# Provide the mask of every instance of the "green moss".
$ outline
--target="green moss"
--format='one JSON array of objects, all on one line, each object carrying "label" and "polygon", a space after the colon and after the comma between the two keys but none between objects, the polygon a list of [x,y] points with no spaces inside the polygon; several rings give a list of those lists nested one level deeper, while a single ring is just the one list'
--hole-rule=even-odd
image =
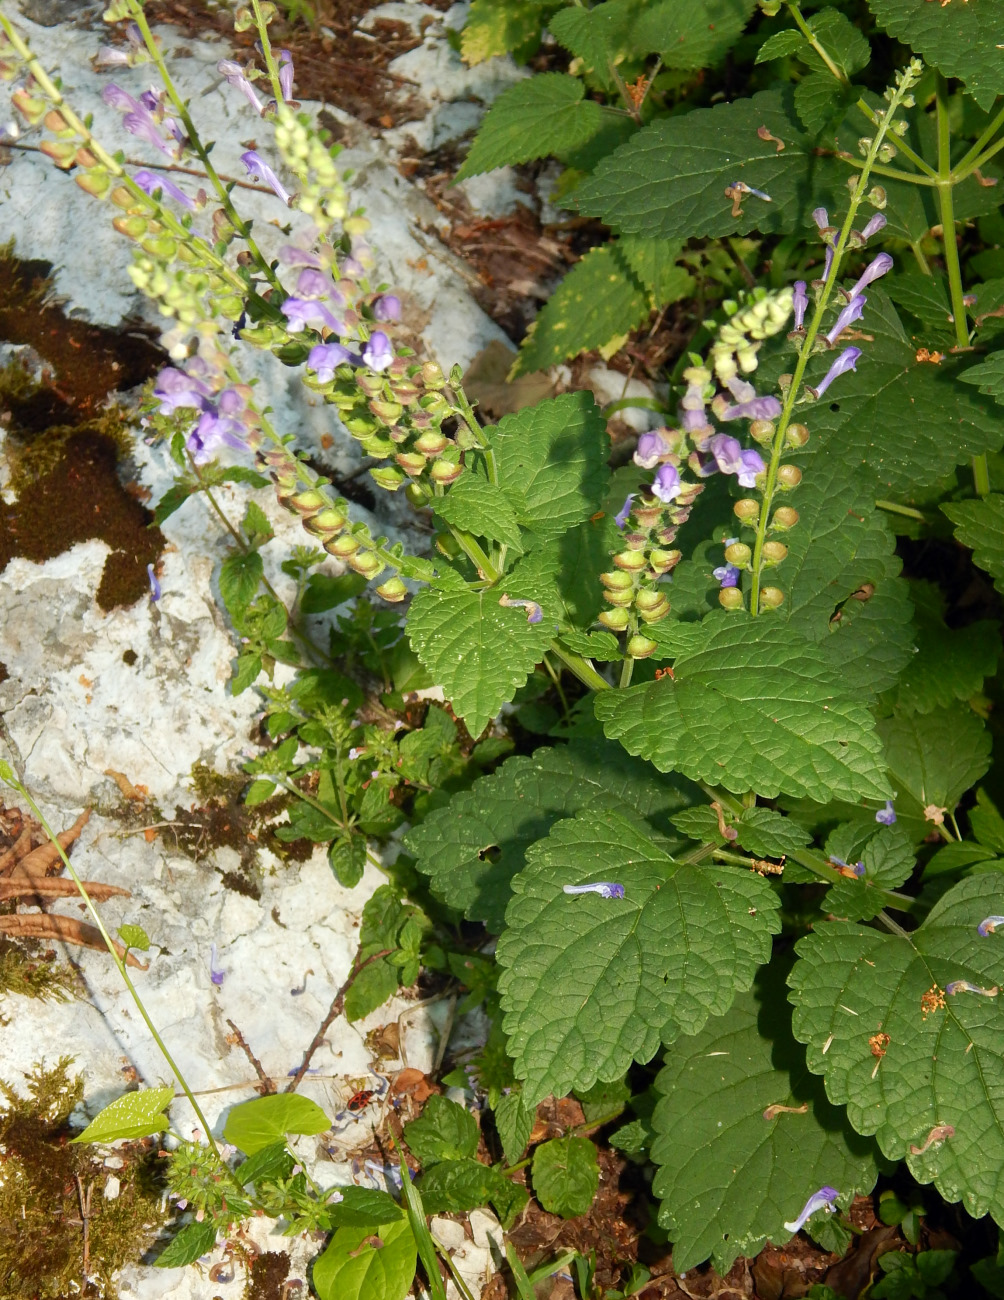
[{"label": "green moss", "polygon": [[[44,1000],[49,999],[66,1000],[79,990],[79,981],[75,971],[67,965],[57,962],[53,956],[33,956],[12,941],[0,937],[0,997],[7,992]],[[4,1022],[0,1011],[0,1023]]]},{"label": "green moss", "polygon": [[[6,1103],[0,1115],[0,1290],[4,1300],[60,1300],[74,1294],[116,1300],[112,1274],[128,1262],[138,1262],[166,1218],[160,1208],[161,1194],[155,1151],[148,1142],[129,1143],[118,1150],[123,1166],[111,1173],[93,1147],[68,1145],[67,1117],[83,1096],[83,1079],[71,1077],[72,1057],[63,1057],[51,1068],[36,1067],[28,1077],[26,1097],[0,1081],[0,1094]],[[81,1196],[88,1207],[87,1226],[89,1288],[83,1289],[84,1243]],[[103,1195],[111,1176],[119,1181],[118,1195],[110,1200]]]}]

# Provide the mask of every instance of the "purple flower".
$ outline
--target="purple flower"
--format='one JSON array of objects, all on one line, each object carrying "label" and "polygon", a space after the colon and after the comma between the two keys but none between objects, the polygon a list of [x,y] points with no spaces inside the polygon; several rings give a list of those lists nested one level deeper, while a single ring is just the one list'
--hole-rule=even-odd
[{"label": "purple flower", "polygon": [[876,812],[875,817],[876,822],[888,826],[895,824],[897,819],[893,804],[891,800],[887,800],[884,808]]},{"label": "purple flower", "polygon": [[301,270],[297,279],[296,292],[297,297],[312,299],[330,299],[337,305],[342,305],[344,301],[343,297],[333,285],[327,275],[318,269],[306,268]]},{"label": "purple flower", "polygon": [[660,432],[658,430],[640,434],[633,458],[635,464],[644,469],[651,469],[655,467],[664,455],[668,453],[669,448],[661,436]]},{"label": "purple flower", "polygon": [[945,993],[949,996],[953,996],[961,992],[969,992],[991,997],[997,996],[999,989],[996,985],[989,989],[976,985],[965,979],[948,982],[945,987]]},{"label": "purple flower", "polygon": [[140,111],[127,112],[123,118],[123,126],[127,132],[148,142],[169,158],[174,159],[174,154],[170,147],[161,135],[151,114],[141,107]]},{"label": "purple flower", "polygon": [[291,201],[291,196],[284,188],[276,175],[255,150],[249,150],[240,156],[250,178],[268,185],[282,202],[288,206]]},{"label": "purple flower", "polygon": [[784,1223],[784,1228],[791,1233],[799,1232],[812,1215],[825,1208],[829,1212],[833,1212],[833,1205],[840,1194],[837,1190],[828,1186],[824,1186],[811,1196],[805,1204],[801,1213],[796,1220]]},{"label": "purple flower", "polygon": [[740,485],[746,487],[754,487],[757,475],[764,472],[765,467],[761,455],[754,450],[743,450],[737,439],[725,434],[717,434],[709,440],[709,448],[721,473],[736,474]]},{"label": "purple flower", "polygon": [[740,571],[736,566],[727,563],[714,569],[713,574],[714,578],[719,581],[722,589],[738,586],[740,575]]},{"label": "purple flower", "polygon": [[615,517],[615,522],[618,528],[623,530],[626,525],[631,512],[632,504],[634,500],[635,494],[631,493],[626,498],[620,511]]},{"label": "purple flower", "polygon": [[386,294],[377,298],[373,304],[374,315],[377,320],[383,322],[395,322],[400,320],[402,312],[400,299],[394,294]]},{"label": "purple flower", "polygon": [[829,862],[839,868],[845,874],[849,873],[858,878],[862,877],[865,873],[865,867],[863,861],[859,861],[852,865],[834,855],[830,855]]},{"label": "purple flower", "polygon": [[344,322],[337,319],[323,303],[315,300],[290,297],[283,302],[281,309],[288,321],[290,330],[294,332],[310,327],[317,328],[326,327],[341,335],[345,332]]},{"label": "purple flower", "polygon": [[832,247],[827,246],[825,253],[825,257],[823,274],[821,278],[824,284],[827,280],[832,268],[834,255]]},{"label": "purple flower", "polygon": [[981,937],[985,937],[995,932],[997,926],[1004,925],[1004,916],[998,915],[991,915],[984,919],[977,927],[978,933]]},{"label": "purple flower", "polygon": [[159,412],[165,416],[180,408],[193,408],[199,410],[206,410],[213,391],[202,381],[179,369],[172,367],[168,367],[161,371],[156,381],[153,392],[159,403]]},{"label": "purple flower", "polygon": [[794,330],[800,330],[803,326],[804,317],[809,303],[806,282],[801,280],[794,283],[793,307],[794,311]]},{"label": "purple flower", "polygon": [[145,169],[133,173],[133,180],[146,194],[152,197],[158,190],[171,199],[193,212],[197,211],[197,205],[193,200],[171,181],[165,177],[160,177]]},{"label": "purple flower", "polygon": [[243,449],[246,445],[242,436],[246,428],[240,420],[207,411],[201,417],[195,429],[190,432],[187,438],[187,444],[195,463],[200,464],[212,458],[223,445]]},{"label": "purple flower", "polygon": [[278,260],[282,265],[292,267],[309,267],[323,269],[324,264],[318,254],[294,245],[283,245],[278,251]]},{"label": "purple flower", "polygon": [[147,572],[151,593],[150,598],[153,603],[157,602],[161,597],[161,586],[155,572],[155,567],[152,563],[147,565]]},{"label": "purple flower", "polygon": [[214,942],[211,946],[211,951],[209,967],[211,982],[218,987],[222,986],[225,978],[226,972],[223,968],[217,967],[218,952],[217,951],[217,946]]},{"label": "purple flower", "polygon": [[675,466],[668,464],[662,464],[658,470],[651,488],[654,496],[665,504],[669,504],[680,494],[681,488],[680,476]]},{"label": "purple flower", "polygon": [[852,299],[860,294],[862,290],[874,281],[887,273],[893,268],[894,260],[888,253],[883,252],[877,255],[868,266],[850,292]]},{"label": "purple flower", "polygon": [[320,383],[329,383],[334,377],[337,366],[347,361],[354,361],[358,363],[359,358],[355,357],[348,348],[341,344],[335,343],[317,345],[311,349],[307,361],[308,367],[316,372]]},{"label": "purple flower", "polygon": [[814,221],[820,231],[827,229],[830,225],[827,210],[821,206],[813,210],[812,215]]},{"label": "purple flower", "polygon": [[539,624],[543,618],[543,610],[539,604],[531,600],[511,598],[504,593],[498,603],[505,607],[516,607],[525,609],[527,613],[527,624]]},{"label": "purple flower", "polygon": [[624,897],[624,885],[614,882],[597,882],[599,883],[576,885],[563,885],[563,892],[567,895],[576,895],[594,893],[606,899],[620,899]]},{"label": "purple flower", "polygon": [[867,298],[863,295],[858,295],[851,298],[839,315],[826,337],[831,346],[835,344],[836,340],[843,331],[861,318]]},{"label": "purple flower", "polygon": [[389,337],[382,331],[375,331],[362,350],[362,357],[365,364],[375,371],[379,372],[388,368],[394,360],[394,351]]},{"label": "purple flower", "polygon": [[774,419],[781,414],[782,407],[780,401],[774,396],[758,396],[746,401],[726,408],[720,415],[720,419],[727,422],[735,419],[742,418],[753,420],[767,420]]},{"label": "purple flower", "polygon": [[879,232],[887,225],[887,218],[881,213],[876,213],[870,219],[860,233],[863,240],[866,241]]},{"label": "purple flower", "polygon": [[814,390],[817,397],[821,397],[835,379],[848,372],[856,369],[856,363],[862,354],[860,349],[855,347],[847,347],[833,363],[824,378]]},{"label": "purple flower", "polygon": [[279,51],[280,66],[278,72],[278,76],[283,97],[286,102],[291,102],[293,95],[294,65],[291,52],[285,48]]},{"label": "purple flower", "polygon": [[129,111],[138,112],[142,111],[142,105],[132,96],[115,83],[108,83],[101,92],[101,97],[104,103],[122,112]]},{"label": "purple flower", "polygon": [[221,60],[217,65],[217,69],[226,79],[229,85],[240,90],[259,116],[263,113],[264,106],[245,74],[245,70],[236,62],[232,60]]}]

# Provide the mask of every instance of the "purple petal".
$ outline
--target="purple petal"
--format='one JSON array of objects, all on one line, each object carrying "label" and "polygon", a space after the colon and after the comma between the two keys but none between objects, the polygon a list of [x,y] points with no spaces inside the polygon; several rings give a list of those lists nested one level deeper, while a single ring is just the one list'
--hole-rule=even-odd
[{"label": "purple petal", "polygon": [[739,418],[746,418],[752,420],[769,420],[777,418],[781,413],[782,409],[781,402],[774,396],[763,396],[726,408],[721,414],[720,419],[727,422]]},{"label": "purple petal", "polygon": [[161,597],[161,587],[155,571],[155,567],[152,563],[147,565],[147,572],[151,593],[150,598],[153,603],[157,602]]},{"label": "purple petal", "polygon": [[652,491],[655,497],[667,505],[680,494],[681,484],[678,470],[673,465],[665,464],[660,466],[652,485]]},{"label": "purple petal", "polygon": [[133,180],[144,192],[152,197],[157,190],[161,192],[194,213],[197,209],[195,202],[168,178],[159,176],[145,169],[133,173]]},{"label": "purple petal", "polygon": [[383,331],[376,331],[364,346],[362,350],[362,356],[365,364],[375,371],[379,372],[388,368],[394,360],[394,352],[389,338]]},{"label": "purple petal", "polygon": [[998,915],[992,915],[985,918],[977,927],[978,933],[981,937],[986,937],[990,934],[994,933],[998,926],[1004,925],[1004,916]]},{"label": "purple petal", "polygon": [[875,817],[875,821],[886,826],[896,824],[897,818],[892,801],[887,800],[884,808],[876,812]]},{"label": "purple petal", "polygon": [[345,333],[344,323],[335,318],[323,303],[317,301],[290,297],[283,302],[281,309],[288,321],[290,330],[297,331],[310,327],[319,329],[325,326],[339,334]]},{"label": "purple petal", "polygon": [[309,267],[323,269],[324,264],[318,254],[293,245],[283,245],[278,251],[278,260],[282,265],[292,267]]},{"label": "purple petal", "polygon": [[623,530],[626,525],[630,515],[635,494],[631,493],[626,498],[620,511],[615,517],[615,522],[618,528]]},{"label": "purple petal", "polygon": [[128,133],[146,141],[173,161],[174,155],[171,149],[160,133],[150,114],[140,107],[139,111],[127,112],[123,118],[123,126]]},{"label": "purple petal", "polygon": [[231,86],[241,91],[259,116],[263,113],[264,106],[250,82],[245,75],[241,65],[232,60],[222,60],[217,64],[217,68]]},{"label": "purple petal", "polygon": [[829,227],[830,224],[827,211],[824,207],[818,207],[811,212],[813,219],[819,230],[823,230]]},{"label": "purple petal", "polygon": [[720,582],[722,589],[738,586],[741,574],[739,569],[735,566],[728,563],[713,570],[713,577]]},{"label": "purple petal", "polygon": [[291,200],[291,196],[285,189],[272,169],[264,161],[256,151],[248,150],[240,156],[250,178],[268,185],[282,202],[288,206]]},{"label": "purple petal", "polygon": [[336,343],[318,345],[311,349],[307,361],[308,367],[316,372],[321,383],[329,383],[334,377],[337,366],[345,362],[359,363],[360,358],[354,356],[346,346]]},{"label": "purple petal", "polygon": [[829,275],[832,268],[834,255],[832,247],[827,246],[825,253],[825,258],[823,274],[821,278],[824,283],[828,280]]},{"label": "purple petal", "polygon": [[753,449],[746,449],[741,452],[739,468],[737,472],[738,485],[749,488],[755,487],[757,477],[765,472],[765,465],[760,453]]},{"label": "purple petal", "polygon": [[668,453],[669,448],[657,430],[640,434],[633,458],[635,464],[644,469],[651,469],[655,467],[663,456]]},{"label": "purple petal", "polygon": [[292,100],[293,94],[294,69],[292,56],[289,50],[284,49],[279,51],[280,63],[278,74],[281,89],[284,100],[288,102]]},{"label": "purple petal", "polygon": [[622,884],[615,882],[598,882],[593,884],[573,885],[563,885],[563,892],[567,895],[576,895],[594,893],[606,899],[620,899],[624,897],[625,890]]},{"label": "purple petal", "polygon": [[103,88],[101,95],[102,100],[109,106],[123,112],[130,111],[139,113],[142,109],[140,103],[115,83],[110,83]]},{"label": "purple petal", "polygon": [[839,314],[837,320],[826,336],[827,340],[832,346],[843,331],[861,318],[867,298],[863,295],[857,295],[852,298]]},{"label": "purple petal", "polygon": [[858,296],[862,290],[875,280],[889,272],[894,267],[894,259],[887,253],[883,252],[877,255],[867,267],[851,291],[851,298]]},{"label": "purple petal", "polygon": [[387,322],[395,322],[401,319],[402,309],[400,300],[396,295],[386,294],[377,298],[373,305],[374,316],[378,321]]},{"label": "purple petal", "polygon": [[808,306],[807,286],[805,281],[797,281],[794,285],[793,305],[794,313],[794,329],[798,330],[802,328],[805,314]]},{"label": "purple petal", "polygon": [[337,293],[328,277],[320,270],[312,268],[304,268],[297,277],[296,294],[299,298],[315,299],[326,299],[330,296]]},{"label": "purple petal", "polygon": [[860,349],[855,347],[847,347],[833,363],[824,378],[814,390],[818,398],[823,395],[834,380],[849,371],[856,369],[856,363],[862,354]]},{"label": "purple petal", "polygon": [[881,213],[876,213],[870,219],[860,233],[863,239],[866,241],[879,232],[887,225],[887,218]]},{"label": "purple petal", "polygon": [[824,1186],[817,1192],[810,1196],[798,1218],[791,1222],[785,1222],[784,1226],[787,1231],[794,1233],[800,1231],[809,1218],[821,1209],[830,1209],[840,1194],[837,1190],[828,1186]]}]

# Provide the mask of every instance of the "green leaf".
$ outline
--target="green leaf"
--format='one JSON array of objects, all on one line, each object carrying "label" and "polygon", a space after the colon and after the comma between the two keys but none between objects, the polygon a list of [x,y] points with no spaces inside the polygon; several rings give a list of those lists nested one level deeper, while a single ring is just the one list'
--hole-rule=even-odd
[{"label": "green leaf", "polygon": [[192,1263],[203,1255],[212,1250],[216,1243],[217,1225],[212,1219],[199,1223],[191,1223],[183,1227],[154,1262],[154,1266],[160,1268],[180,1268]]},{"label": "green leaf", "polygon": [[1004,350],[991,355],[987,360],[967,370],[960,375],[960,379],[964,382],[976,385],[980,393],[990,396],[1000,403],[1004,404]]},{"label": "green leaf", "polygon": [[[753,231],[789,233],[807,226],[810,208],[835,194],[844,181],[832,162],[814,155],[815,139],[803,131],[795,114],[793,90],[789,87],[765,91],[747,99],[653,121],[602,162],[574,193],[577,204],[583,215],[596,216],[621,234],[685,240],[693,236],[720,236]],[[732,200],[723,193],[736,180],[770,194],[771,203],[746,195],[740,216],[732,216]],[[779,154],[774,143],[758,135],[760,127],[786,144]]]},{"label": "green leaf", "polygon": [[986,771],[990,762],[991,739],[979,717],[963,706],[956,705],[926,714],[884,719],[878,725],[885,744],[890,778],[899,791],[897,810],[908,816],[923,816],[923,808],[931,806],[952,812],[962,796]]},{"label": "green leaf", "polygon": [[[887,295],[897,306],[907,311],[928,329],[954,342],[954,331],[951,321],[951,312],[946,284],[943,278],[918,272],[909,272],[885,278],[883,288]],[[960,374],[959,378],[966,382],[978,382],[967,378],[982,367],[977,366]]]},{"label": "green leaf", "polygon": [[389,1194],[383,1191],[350,1185],[339,1189],[341,1200],[331,1204],[328,1217],[332,1228],[351,1227],[368,1227],[394,1222],[404,1217],[404,1212]]},{"label": "green leaf", "polygon": [[262,670],[262,659],[260,655],[252,653],[246,653],[237,656],[236,669],[230,683],[232,694],[236,697],[255,682]]},{"label": "green leaf", "polygon": [[349,572],[338,576],[316,573],[310,575],[300,605],[301,612],[305,614],[314,614],[321,613],[341,605],[360,594],[367,585],[367,580],[360,575]]},{"label": "green leaf", "polygon": [[596,1148],[587,1138],[567,1137],[544,1142],[535,1149],[532,1165],[532,1182],[535,1195],[543,1208],[564,1218],[578,1217],[588,1212],[599,1186],[599,1168]]},{"label": "green leaf", "polygon": [[445,496],[434,498],[431,504],[435,514],[451,524],[474,535],[507,544],[517,555],[522,553],[519,528],[512,505],[502,490],[471,473],[466,473],[450,488]]},{"label": "green leaf", "polygon": [[997,622],[982,620],[957,630],[949,629],[943,621],[944,602],[939,590],[931,583],[913,582],[910,589],[915,611],[917,652],[900,677],[896,698],[896,712],[926,712],[952,704],[956,700],[968,700],[979,692],[985,678],[994,676],[1001,651],[1000,631]]},{"label": "green leaf", "polygon": [[695,284],[693,277],[682,267],[675,264],[682,248],[678,241],[626,235],[614,245],[617,253],[651,295],[653,306],[658,308],[690,295]]},{"label": "green leaf", "polygon": [[539,42],[539,35],[543,19],[542,6],[529,0],[473,0],[461,34],[461,56],[466,63],[473,66],[490,58],[513,52],[532,51]]},{"label": "green leaf", "polygon": [[889,797],[873,718],[816,646],[801,642],[779,621],[722,612],[697,625],[672,625],[677,634],[685,627],[689,644],[675,660],[675,677],[596,695],[594,707],[607,735],[664,771],[675,770],[740,794],[750,790],[770,799],[783,792],[819,800]]},{"label": "green leaf", "polygon": [[793,819],[763,806],[745,809],[735,825],[738,835],[738,843],[749,852],[760,858],[782,858],[807,846],[811,841],[811,836]]},{"label": "green leaf", "polygon": [[580,392],[554,397],[505,417],[495,429],[488,429],[503,491],[511,491],[519,522],[544,541],[562,536],[568,529],[589,519],[601,507],[610,472],[606,462],[610,446],[606,423],[591,394]]},{"label": "green leaf", "polygon": [[355,834],[346,839],[337,839],[332,841],[328,850],[328,863],[340,884],[349,889],[354,888],[362,878],[367,858],[367,848],[365,835]]},{"label": "green leaf", "polygon": [[610,1082],[598,1082],[589,1089],[576,1091],[576,1097],[581,1102],[585,1122],[591,1123],[619,1109],[624,1111],[631,1099],[631,1089],[626,1080],[622,1079]]},{"label": "green leaf", "polygon": [[262,545],[274,536],[274,530],[263,510],[254,501],[248,501],[241,525],[241,529],[250,543],[256,547]]},{"label": "green leaf", "polygon": [[150,940],[145,930],[140,926],[132,924],[126,924],[119,927],[118,932],[120,938],[126,947],[142,951],[148,951],[150,947]]},{"label": "green leaf", "polygon": [[415,1239],[407,1219],[403,1219],[370,1227],[338,1227],[324,1253],[313,1263],[312,1284],[320,1300],[404,1300],[414,1280],[417,1258]]},{"label": "green leaf", "polygon": [[404,1125],[404,1138],[412,1154],[426,1167],[445,1161],[453,1161],[475,1156],[478,1147],[479,1133],[477,1122],[463,1106],[444,1097],[435,1095],[429,1098],[420,1117]]},{"label": "green leaf", "polygon": [[275,793],[276,787],[275,783],[269,780],[259,779],[251,783],[244,797],[244,804],[246,808],[251,808],[267,800]]},{"label": "green leaf", "polygon": [[997,47],[1004,44],[1004,12],[994,2],[961,4],[956,0],[951,4],[925,3],[922,7],[911,0],[869,0],[869,6],[879,26],[902,41],[948,77],[957,77],[963,80],[981,108],[989,112],[996,95],[1004,93],[1004,73]]},{"label": "green leaf", "polygon": [[973,834],[980,845],[991,849],[998,855],[1004,854],[1004,819],[985,790],[979,789],[976,795],[976,806],[969,810],[968,817]]},{"label": "green leaf", "polygon": [[646,7],[631,32],[631,44],[637,51],[661,53],[664,66],[674,69],[693,70],[712,67],[721,62],[739,37],[756,7],[756,0],[690,0],[683,6],[676,0],[663,0],[651,7]]},{"label": "green leaf", "polygon": [[600,662],[609,662],[620,661],[623,657],[618,639],[612,633],[600,631],[589,633],[572,630],[561,634],[560,641],[568,650]]},{"label": "green leaf", "polygon": [[200,490],[199,484],[176,483],[164,493],[154,510],[153,522],[158,526],[177,511],[189,498]]},{"label": "green leaf", "polygon": [[499,606],[499,591],[516,599],[515,576],[504,589],[441,591],[424,588],[414,597],[407,618],[407,632],[413,649],[474,736],[478,736],[497,713],[502,703],[511,699],[549,647],[555,624],[546,618],[537,625],[529,624],[524,609]]},{"label": "green leaf", "polygon": [[581,81],[562,73],[540,73],[509,88],[493,104],[485,116],[464,162],[456,177],[457,181],[504,166],[546,157],[559,149],[573,148],[583,144],[600,129],[606,115],[600,105],[584,98],[584,87]]},{"label": "green leaf", "polygon": [[238,1105],[229,1111],[223,1132],[224,1138],[250,1156],[284,1138],[288,1134],[316,1135],[330,1127],[330,1121],[322,1109],[310,1099],[294,1094],[275,1094],[259,1097]]},{"label": "green leaf", "polygon": [[754,62],[758,64],[798,53],[806,44],[805,38],[798,29],[793,28],[780,31],[770,36],[761,46]]},{"label": "green leaf", "polygon": [[[827,7],[808,18],[807,22],[813,34],[839,68],[850,77],[867,65],[871,57],[871,51],[867,39],[847,15],[838,9]],[[825,62],[807,40],[803,46],[802,58],[818,72],[825,72],[833,80]]]},{"label": "green leaf", "polygon": [[510,1165],[520,1159],[529,1141],[536,1117],[536,1108],[527,1105],[523,1097],[521,1088],[515,1087],[506,1094],[502,1095],[494,1109],[496,1127],[502,1145],[504,1158]]},{"label": "green leaf", "polygon": [[649,765],[628,756],[620,746],[601,741],[537,750],[532,757],[518,756],[508,759],[494,774],[478,779],[470,790],[455,795],[446,808],[438,809],[405,836],[406,850],[416,857],[419,870],[429,877],[433,893],[474,920],[482,920],[494,934],[502,932],[513,876],[524,867],[527,848],[547,834],[554,822],[589,806],[626,807],[668,829],[667,815],[687,803],[691,797],[679,783],[661,778]]},{"label": "green leaf", "polygon": [[400,981],[397,969],[386,957],[372,962],[363,969],[355,979],[345,998],[345,1016],[350,1023],[364,1018],[391,998],[397,991]]},{"label": "green leaf", "polygon": [[504,1231],[510,1231],[518,1218],[524,1211],[530,1199],[529,1194],[525,1187],[505,1177],[500,1177],[491,1192],[491,1201]]},{"label": "green leaf", "polygon": [[943,505],[942,510],[956,527],[954,531],[957,540],[972,549],[974,562],[992,576],[998,590],[1004,593],[1004,494],[992,494],[982,498]]},{"label": "green leaf", "polygon": [[430,1214],[449,1213],[463,1213],[487,1204],[500,1189],[504,1179],[499,1171],[472,1158],[464,1158],[439,1163],[424,1173],[419,1180],[418,1185],[426,1212]]},{"label": "green leaf", "polygon": [[574,55],[583,60],[583,71],[603,87],[611,89],[617,85],[611,71],[629,57],[644,53],[635,47],[632,30],[635,19],[643,10],[642,0],[607,0],[588,9],[582,6],[568,5],[549,18],[548,26],[553,36]]},{"label": "green leaf", "polygon": [[283,1139],[269,1144],[244,1160],[234,1171],[242,1187],[268,1181],[289,1177],[295,1162]]},{"label": "green leaf", "polygon": [[875,1144],[851,1131],[843,1112],[829,1102],[821,1082],[808,1073],[804,1050],[791,1036],[791,1012],[774,969],[760,973],[753,992],[739,995],[727,1014],[710,1020],[697,1036],[680,1040],[669,1049],[654,1088],[659,1095],[652,1122],[656,1135],[650,1154],[659,1168],[652,1189],[662,1202],[658,1220],[674,1242],[674,1267],[685,1272],[710,1258],[723,1277],[739,1255],[755,1256],[767,1240],[781,1247],[790,1236],[783,1224],[796,1218],[808,1197],[824,1185],[839,1189],[844,1204],[873,1187],[877,1174]]},{"label": "green leaf", "polygon": [[219,578],[220,592],[228,611],[232,614],[242,615],[256,594],[263,575],[263,561],[257,550],[246,553],[239,553],[228,556],[221,566]]},{"label": "green leaf", "polygon": [[796,112],[805,129],[814,135],[820,132],[840,114],[848,102],[850,95],[846,87],[834,79],[830,72],[811,72],[799,82],[795,89],[794,98]]},{"label": "green leaf", "polygon": [[630,331],[648,317],[652,308],[649,299],[636,278],[618,255],[614,245],[601,245],[588,252],[565,277],[539,312],[532,329],[522,344],[514,373],[524,374],[546,369],[585,350],[604,346],[611,340]]},{"label": "green leaf", "polygon": [[[1000,904],[1000,876],[995,872],[965,878],[941,898],[917,930],[900,936],[846,922],[821,922],[795,946],[800,958],[790,977],[794,1034],[808,1045],[808,1068],[825,1076],[828,1097],[836,1104],[846,1104],[849,1121],[861,1133],[875,1136],[885,1156],[906,1162],[919,1183],[933,1182],[947,1201],[962,1200],[966,1210],[977,1219],[989,1211],[998,1222],[1004,1221],[1004,1190],[999,1173],[1004,1163],[1004,1101],[999,1086],[1004,1036],[1004,998],[964,992],[948,997],[942,991],[950,981],[964,979],[981,988],[997,988],[1001,967],[1001,935],[978,936],[977,925]],[[930,1142],[934,1129],[950,1124],[955,1133]]]},{"label": "green leaf", "polygon": [[[654,843],[646,826],[617,812],[586,812],[555,824],[548,837],[528,851],[526,868],[513,879],[514,895],[506,914],[507,927],[498,944],[499,983],[509,1048],[528,1103],[623,1077],[632,1060],[649,1061],[662,1039],[670,1042],[680,1033],[696,1033],[708,1016],[726,1011],[737,988],[749,988],[756,966],[769,956],[771,935],[777,928],[777,896],[758,875],[730,867],[703,868],[674,861]],[[565,895],[562,886],[595,881],[623,884],[626,897],[607,899],[595,894]]]},{"label": "green leaf", "polygon": [[846,920],[870,920],[878,914],[886,904],[880,890],[896,889],[906,881],[913,872],[915,860],[910,837],[900,826],[882,827],[874,831],[862,849],[851,843],[859,834],[858,827],[843,825],[827,839],[826,852],[850,864],[858,860],[864,862],[865,874],[857,879],[841,878],[827,892],[823,906],[824,911]]},{"label": "green leaf", "polygon": [[102,1110],[81,1133],[71,1139],[71,1143],[94,1142],[109,1142],[122,1138],[134,1139],[161,1132],[170,1126],[165,1110],[175,1094],[172,1087],[159,1087],[127,1093],[117,1098]]}]

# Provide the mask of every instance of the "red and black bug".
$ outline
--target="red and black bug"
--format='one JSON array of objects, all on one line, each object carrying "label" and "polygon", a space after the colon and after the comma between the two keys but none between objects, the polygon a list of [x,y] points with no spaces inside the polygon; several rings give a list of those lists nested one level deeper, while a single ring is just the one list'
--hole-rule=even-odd
[{"label": "red and black bug", "polygon": [[377,1090],[373,1089],[364,1089],[356,1092],[346,1103],[346,1109],[350,1112],[356,1113],[363,1110],[368,1104],[375,1094]]}]

